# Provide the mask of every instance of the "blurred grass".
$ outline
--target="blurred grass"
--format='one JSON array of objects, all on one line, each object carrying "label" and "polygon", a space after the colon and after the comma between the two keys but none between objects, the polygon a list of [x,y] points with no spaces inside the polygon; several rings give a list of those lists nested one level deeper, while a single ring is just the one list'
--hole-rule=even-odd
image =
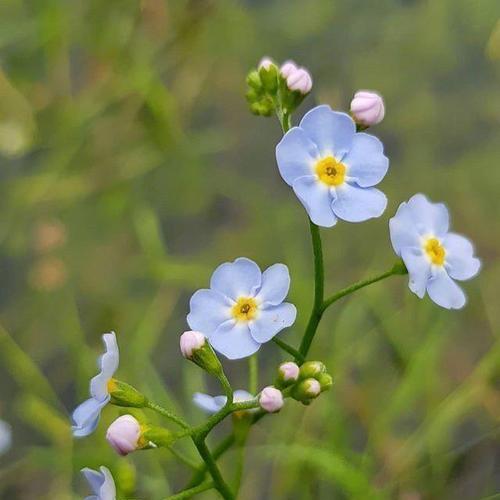
[{"label": "blurred grass", "polygon": [[[344,224],[323,233],[329,292],[388,266],[393,259],[386,223],[400,202],[420,190],[450,206],[455,231],[471,236],[484,263],[481,276],[466,286],[470,304],[462,311],[449,313],[411,295],[403,278],[377,285],[337,304],[326,316],[312,353],[325,361],[335,377],[334,389],[306,410],[291,403],[278,417],[266,419],[254,430],[247,457],[241,498],[316,498],[481,499],[500,493],[499,421],[500,417],[500,316],[498,312],[499,128],[500,8],[496,0],[279,1],[135,0],[9,0],[0,3],[0,164],[1,247],[0,416],[14,425],[14,448],[0,460],[0,498],[80,499],[86,490],[77,472],[82,466],[110,466],[123,497],[162,498],[182,487],[189,472],[166,452],[146,452],[118,460],[103,439],[106,426],[119,413],[107,408],[96,436],[75,443],[69,436],[68,413],[85,397],[89,377],[93,376],[102,331],[117,330],[122,354],[119,376],[197,422],[203,417],[189,403],[192,391],[219,389],[178,356],[177,338],[184,328],[189,294],[205,285],[216,264],[245,254],[263,267],[282,260],[292,272],[291,300],[299,307],[298,323],[282,338],[297,344],[311,303],[311,261],[306,216],[276,172],[273,149],[280,135],[276,122],[250,116],[243,99],[245,73],[265,53],[281,61],[291,57],[310,69],[315,81],[314,96],[305,101],[304,110],[316,100],[344,110],[357,88],[376,88],[386,97],[387,117],[377,130],[391,159],[391,171],[382,185],[390,200],[385,217],[360,225]],[[282,354],[271,344],[261,350],[261,381],[269,380]],[[235,387],[246,387],[246,363],[226,363]],[[188,442],[178,444],[187,455],[197,457]],[[232,454],[222,464],[230,474]]]}]

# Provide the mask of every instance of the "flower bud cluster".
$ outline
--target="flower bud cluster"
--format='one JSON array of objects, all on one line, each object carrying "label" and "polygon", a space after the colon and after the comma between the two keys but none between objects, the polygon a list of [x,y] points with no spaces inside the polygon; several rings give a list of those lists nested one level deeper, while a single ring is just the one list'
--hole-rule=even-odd
[{"label": "flower bud cluster", "polygon": [[246,95],[251,111],[255,114],[263,116],[271,116],[274,111],[290,114],[312,89],[312,79],[310,74],[305,68],[297,66],[293,61],[287,61],[279,68],[270,58],[266,57],[261,60],[257,69],[250,72],[247,77],[248,90]]}]

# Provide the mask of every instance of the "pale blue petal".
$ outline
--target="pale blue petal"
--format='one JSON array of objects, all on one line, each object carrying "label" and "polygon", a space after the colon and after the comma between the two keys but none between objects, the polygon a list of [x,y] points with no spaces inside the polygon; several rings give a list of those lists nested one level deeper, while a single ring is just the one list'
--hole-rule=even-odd
[{"label": "pale blue petal", "polygon": [[104,477],[104,482],[100,489],[99,496],[99,500],[116,500],[116,489],[114,481],[112,476],[109,470],[105,467],[101,465],[100,469]]},{"label": "pale blue petal", "polygon": [[248,258],[237,258],[234,262],[221,264],[214,272],[211,278],[210,284],[210,288],[219,292],[231,299],[236,300],[242,296],[248,297],[253,296],[257,290],[261,285],[261,271],[257,264]]},{"label": "pale blue petal", "polygon": [[101,487],[104,483],[105,479],[103,474],[92,469],[88,468],[81,469],[81,471],[88,483],[93,493],[97,495],[99,494]]},{"label": "pale blue petal", "polygon": [[280,174],[287,184],[291,185],[296,178],[306,175],[310,175],[313,171],[314,165],[320,155],[316,146],[307,136],[301,128],[295,127],[288,131],[276,147],[276,157]]},{"label": "pale blue petal", "polygon": [[4,453],[10,448],[12,440],[12,433],[10,425],[0,419],[0,456]]},{"label": "pale blue petal", "polygon": [[389,164],[389,160],[383,153],[383,145],[379,139],[368,134],[362,133],[356,133],[353,139],[352,147],[342,161],[348,167],[347,171],[347,175],[355,180],[356,184],[362,187],[368,187],[375,186],[383,179],[387,172]]},{"label": "pale blue petal", "polygon": [[207,413],[212,414],[217,412],[224,406],[227,399],[224,395],[223,397],[222,395],[223,401],[207,394],[196,392],[193,396],[193,403],[198,407]]},{"label": "pale blue petal", "polygon": [[293,185],[294,191],[305,208],[312,222],[323,227],[331,227],[336,224],[337,218],[334,214],[331,208],[332,197],[329,189],[327,185],[318,180],[316,176],[307,176],[296,179]]},{"label": "pale blue petal", "polygon": [[351,148],[356,129],[355,123],[350,116],[344,113],[334,111],[327,105],[320,105],[309,111],[302,119],[299,126],[305,131],[307,136],[317,145],[321,156],[333,155],[336,159],[341,160]]},{"label": "pale blue petal", "polygon": [[245,390],[235,390],[233,394],[233,402],[242,402],[249,401],[254,399],[254,396],[247,391]]},{"label": "pale blue petal", "polygon": [[72,427],[72,432],[75,437],[84,437],[90,435],[95,429],[99,421],[101,410],[109,401],[110,397],[108,396],[105,400],[101,401],[91,398],[85,401],[74,410],[72,417],[74,425]]},{"label": "pale blue petal", "polygon": [[290,276],[288,268],[286,265],[278,263],[271,266],[264,271],[262,275],[262,285],[256,296],[259,301],[265,304],[278,305],[285,299],[288,293],[290,285]]},{"label": "pale blue petal", "polygon": [[295,321],[297,312],[295,306],[289,303],[283,303],[276,306],[272,306],[261,310],[258,317],[249,324],[251,334],[254,340],[259,343],[264,343],[270,340],[283,329],[292,325]]},{"label": "pale blue petal", "polygon": [[421,236],[417,230],[410,210],[404,201],[399,207],[394,217],[390,219],[389,224],[391,242],[395,252],[397,255],[401,256],[402,249],[406,248],[421,249]]},{"label": "pale blue petal", "polygon": [[229,359],[240,359],[251,355],[257,351],[260,347],[260,343],[256,342],[252,337],[247,323],[243,322],[237,322],[233,320],[229,320],[221,325],[209,338],[210,342],[214,349],[225,356]]},{"label": "pale blue petal", "polygon": [[407,204],[412,216],[416,228],[420,235],[424,236],[429,235],[441,237],[447,233],[449,228],[449,215],[447,207],[442,203],[432,203],[422,194],[417,194],[409,199]]},{"label": "pale blue petal", "polygon": [[472,278],[478,273],[481,266],[480,260],[474,257],[474,249],[472,243],[466,238],[460,235],[453,233],[448,233],[443,239],[443,243],[446,253],[446,260],[445,265],[450,277],[459,280],[466,280]]},{"label": "pale blue petal", "polygon": [[425,294],[426,288],[431,272],[431,266],[427,258],[423,254],[422,249],[404,248],[401,253],[401,257],[408,271],[409,277],[409,287],[412,292],[416,294],[419,298],[423,298]]},{"label": "pale blue petal", "polygon": [[90,495],[92,496],[88,496],[83,500],[100,500],[98,496],[96,495]]},{"label": "pale blue petal", "polygon": [[117,369],[119,364],[119,352],[115,333],[111,332],[103,335],[103,340],[105,347],[105,352],[101,357],[99,361],[101,372],[92,379],[90,383],[90,392],[91,396],[100,401],[107,399],[108,391],[107,385],[109,381],[113,376]]},{"label": "pale blue petal", "polygon": [[465,295],[461,288],[450,278],[445,270],[441,267],[429,281],[427,285],[427,291],[431,299],[440,306],[447,309],[460,309],[465,305],[466,301]]},{"label": "pale blue petal", "polygon": [[187,317],[187,321],[191,329],[202,332],[207,336],[215,331],[219,325],[231,318],[231,301],[225,296],[214,290],[201,289],[194,293],[190,301],[190,311]]},{"label": "pale blue petal", "polygon": [[346,183],[336,188],[336,198],[332,203],[332,209],[337,217],[349,222],[359,222],[378,217],[382,215],[387,205],[387,198],[382,192],[375,188],[363,188]]}]

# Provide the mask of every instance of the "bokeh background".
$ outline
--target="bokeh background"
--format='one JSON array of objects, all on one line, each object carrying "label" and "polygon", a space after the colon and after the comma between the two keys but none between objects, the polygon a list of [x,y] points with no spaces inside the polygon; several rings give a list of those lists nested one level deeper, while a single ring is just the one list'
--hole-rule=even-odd
[{"label": "bokeh background", "polygon": [[[206,286],[212,270],[222,262],[246,255],[264,267],[276,262],[288,263],[292,276],[291,300],[300,308],[296,325],[281,338],[298,345],[312,302],[312,262],[306,214],[278,174],[273,153],[281,132],[276,120],[251,116],[244,99],[246,73],[265,54],[279,61],[291,58],[310,69],[315,82],[313,95],[304,102],[295,119],[317,101],[345,110],[355,89],[375,88],[385,96],[387,119],[373,130],[383,141],[392,166],[382,186],[390,201],[385,216],[362,224],[342,224],[323,232],[328,291],[332,292],[356,280],[386,269],[395,260],[388,238],[388,220],[400,203],[418,191],[449,204],[454,229],[473,238],[484,266],[478,278],[464,285],[470,301],[465,309],[451,313],[409,293],[405,277],[378,284],[336,304],[324,318],[311,355],[325,361],[335,379],[335,387],[306,409],[291,401],[279,415],[264,419],[253,431],[247,453],[241,499],[483,499],[500,497],[500,394],[499,233],[500,5],[497,0],[310,0],[253,1],[205,0],[3,0],[0,4],[0,260],[0,418],[13,426],[13,447],[0,460],[0,498],[5,499],[77,499],[89,493],[78,471],[84,466],[108,465],[116,479],[120,498],[161,499],[182,488],[190,472],[167,451],[141,452],[120,460],[103,440],[106,427],[118,414],[117,408],[106,408],[98,431],[88,439],[73,441],[68,425],[70,411],[86,396],[104,331],[116,330],[123,358],[118,375],[161,403],[185,415],[193,423],[204,418],[190,402],[193,391],[221,392],[202,372],[179,356],[178,345],[192,291]],[[260,350],[260,385],[270,383],[283,353],[272,342]],[[225,363],[235,388],[247,387],[247,363],[243,361]],[[229,453],[220,464],[230,479],[236,455]],[[189,441],[177,448],[196,459]],[[229,431],[226,422],[213,437]],[[210,491],[199,498],[216,498]]]}]

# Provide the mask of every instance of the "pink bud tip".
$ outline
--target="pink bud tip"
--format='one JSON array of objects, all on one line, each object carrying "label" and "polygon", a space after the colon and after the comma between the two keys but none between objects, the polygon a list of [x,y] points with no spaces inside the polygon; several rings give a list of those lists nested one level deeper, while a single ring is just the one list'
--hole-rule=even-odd
[{"label": "pink bud tip", "polygon": [[139,422],[132,415],[123,415],[115,420],[109,427],[106,434],[106,439],[119,455],[124,456],[134,451],[138,448],[138,442],[140,437],[141,431]]},{"label": "pink bud tip", "polygon": [[185,358],[190,359],[193,355],[194,351],[201,348],[205,343],[205,337],[202,333],[195,331],[186,331],[181,335],[180,340],[180,349],[182,354]]},{"label": "pink bud tip", "polygon": [[319,395],[321,391],[321,386],[319,382],[315,379],[310,379],[306,380],[306,384],[305,391],[309,397],[315,397]]},{"label": "pink bud tip", "polygon": [[290,74],[287,78],[287,85],[289,89],[293,91],[297,91],[304,95],[310,92],[312,88],[312,79],[308,71],[302,68],[299,68],[294,72]]},{"label": "pink bud tip", "polygon": [[292,362],[286,362],[280,365],[279,370],[282,375],[284,381],[297,381],[299,374],[299,367],[296,363]]},{"label": "pink bud tip", "polygon": [[352,101],[350,109],[355,121],[362,125],[369,126],[375,125],[379,123],[383,120],[385,113],[385,108],[382,96],[377,93],[372,91],[361,90],[356,92]]},{"label": "pink bud tip", "polygon": [[280,70],[280,74],[286,79],[291,74],[296,71],[297,71],[298,68],[296,64],[292,61],[287,61],[281,66]]},{"label": "pink bud tip", "polygon": [[269,386],[263,389],[259,397],[259,403],[262,409],[270,413],[278,412],[282,408],[284,404],[283,396],[281,392],[277,389],[271,386]]},{"label": "pink bud tip", "polygon": [[266,70],[266,71],[275,63],[268,57],[263,57],[259,63],[258,68],[260,70],[262,68]]}]

